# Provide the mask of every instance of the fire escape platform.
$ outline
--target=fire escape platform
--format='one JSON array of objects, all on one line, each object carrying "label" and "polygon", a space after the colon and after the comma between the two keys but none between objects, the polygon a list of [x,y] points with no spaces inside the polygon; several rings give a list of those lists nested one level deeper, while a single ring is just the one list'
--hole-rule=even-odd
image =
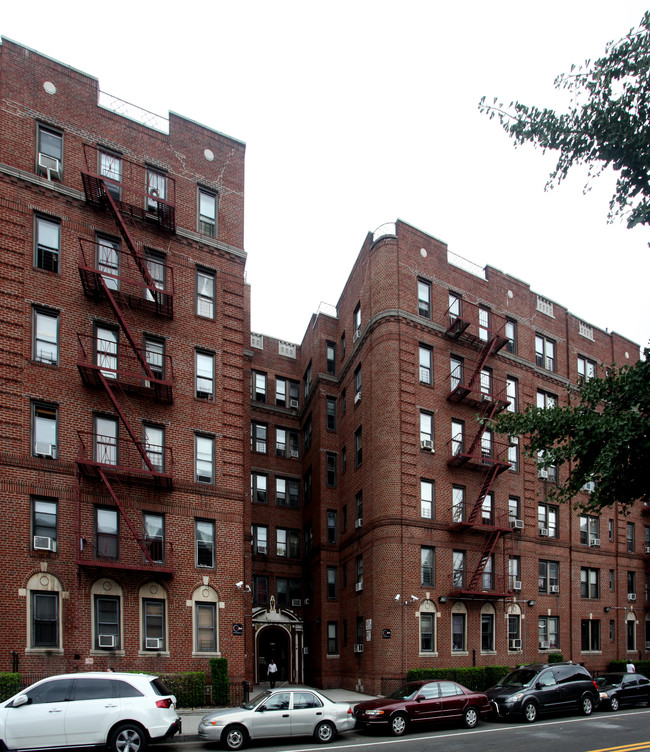
[{"label": "fire escape platform", "polygon": [[[121,537],[119,541],[119,549],[114,557],[101,554],[93,542],[93,533],[86,536],[82,532],[83,547],[77,556],[76,565],[87,570],[143,572],[158,577],[172,578],[174,574],[173,549],[171,542],[154,541],[143,539],[134,539],[127,536]],[[145,547],[153,561],[148,562],[143,553],[141,545]]]}]

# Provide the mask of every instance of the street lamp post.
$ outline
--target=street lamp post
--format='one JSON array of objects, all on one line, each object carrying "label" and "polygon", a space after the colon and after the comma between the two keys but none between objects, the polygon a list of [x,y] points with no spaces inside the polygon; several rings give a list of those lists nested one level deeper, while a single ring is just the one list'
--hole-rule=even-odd
[{"label": "street lamp post", "polygon": [[401,600],[401,594],[397,593],[395,597],[395,600],[398,606],[402,606],[402,630],[403,652],[404,660],[403,671],[405,681],[407,676],[408,656],[407,622],[406,615],[406,608],[409,604],[413,604],[419,600],[416,596],[412,595],[407,599]]}]

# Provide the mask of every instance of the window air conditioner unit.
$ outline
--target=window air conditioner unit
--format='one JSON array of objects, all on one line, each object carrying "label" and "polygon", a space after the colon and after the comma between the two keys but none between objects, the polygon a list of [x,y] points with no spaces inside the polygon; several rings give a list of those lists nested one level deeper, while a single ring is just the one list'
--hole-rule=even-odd
[{"label": "window air conditioner unit", "polygon": [[541,479],[548,479],[548,470],[544,469],[540,469],[538,472],[538,477]]},{"label": "window air conditioner unit", "polygon": [[524,528],[524,521],[520,519],[513,519],[511,525],[513,529],[517,529],[520,530]]},{"label": "window air conditioner unit", "polygon": [[581,490],[582,490],[589,493],[593,493],[595,490],[596,485],[594,481],[590,481],[586,483],[585,483]]},{"label": "window air conditioner unit", "polygon": [[210,476],[203,475],[199,475],[197,476],[197,480],[198,482],[207,483],[211,483],[212,481],[212,477]]},{"label": "window air conditioner unit", "polygon": [[543,537],[548,537],[549,532],[548,529],[544,528],[540,528],[539,531],[539,535]]},{"label": "window air conditioner unit", "polygon": [[161,638],[148,638],[148,636],[145,640],[145,649],[162,649],[162,642],[163,642]]},{"label": "window air conditioner unit", "polygon": [[550,588],[549,587],[551,593],[559,593],[559,585],[551,585]]},{"label": "window air conditioner unit", "polygon": [[292,599],[291,603],[292,607],[299,607],[303,604],[302,603],[301,599]]},{"label": "window air conditioner unit", "polygon": [[636,601],[636,594],[634,593],[628,593],[628,597],[627,595],[628,601]]},{"label": "window air conditioner unit", "polygon": [[600,547],[600,539],[591,539],[589,544],[591,548],[592,547]]},{"label": "window air conditioner unit", "polygon": [[255,451],[261,453],[266,453],[266,443],[262,442],[256,442]]},{"label": "window air conditioner unit", "polygon": [[521,648],[522,643],[521,639],[513,639],[509,640],[509,649],[512,650],[520,650]]},{"label": "window air conditioner unit", "polygon": [[513,588],[511,588],[515,591],[520,591],[522,588],[522,582],[520,581],[514,581],[513,584]]},{"label": "window air conditioner unit", "polygon": [[202,391],[198,390],[196,394],[197,399],[208,400],[212,398],[212,396],[211,392],[206,391]]},{"label": "window air conditioner unit", "polygon": [[484,402],[492,402],[492,398],[491,395],[487,394],[482,394],[481,396],[481,400]]},{"label": "window air conditioner unit", "polygon": [[303,647],[303,653],[304,655],[308,655],[310,652],[310,648],[308,647]]},{"label": "window air conditioner unit", "polygon": [[650,546],[645,546],[645,554],[650,554]]},{"label": "window air conditioner unit", "polygon": [[361,391],[359,391],[355,393],[354,399],[354,403],[357,404],[360,402],[362,394]]},{"label": "window air conditioner unit", "polygon": [[258,545],[257,548],[257,553],[262,554],[266,554],[267,552],[267,546],[265,545]]},{"label": "window air conditioner unit", "polygon": [[280,457],[286,457],[286,449],[282,448],[276,448],[276,455]]},{"label": "window air conditioner unit", "polygon": [[363,589],[363,582],[358,582],[356,583],[355,584],[355,591],[357,592],[361,592]]},{"label": "window air conditioner unit", "polygon": [[433,453],[434,452],[434,448],[433,441],[431,440],[421,440],[420,445],[421,443],[421,449],[429,451]]},{"label": "window air conditioner unit", "polygon": [[35,550],[55,551],[56,547],[56,544],[53,538],[44,536],[34,536],[33,542],[33,546]]},{"label": "window air conditioner unit", "polygon": [[290,458],[296,459],[299,458],[299,451],[297,450],[290,450]]},{"label": "window air conditioner unit", "polygon": [[356,643],[353,645],[353,649],[354,653],[363,653],[364,647],[363,643]]},{"label": "window air conditioner unit", "polygon": [[35,454],[40,457],[46,457],[53,458],[54,454],[54,445],[45,442],[41,442],[37,441],[35,444]]},{"label": "window air conditioner unit", "polygon": [[55,179],[61,181],[60,161],[56,158],[52,157],[43,153],[39,153],[38,165],[39,165],[39,173],[46,175],[47,179],[50,180]]},{"label": "window air conditioner unit", "polygon": [[362,527],[363,522],[362,518],[359,518],[355,520],[355,528],[357,529],[361,527]]},{"label": "window air conditioner unit", "polygon": [[115,648],[115,635],[99,635],[98,642],[100,648]]},{"label": "window air conditioner unit", "polygon": [[299,407],[299,400],[297,399],[290,399],[290,408],[293,409],[298,409]]},{"label": "window air conditioner unit", "polygon": [[543,641],[541,642],[540,643],[540,649],[547,649],[550,647],[550,643],[547,641]]},{"label": "window air conditioner unit", "polygon": [[358,329],[354,332],[353,337],[353,343],[355,343],[358,339],[360,335],[360,330]]}]

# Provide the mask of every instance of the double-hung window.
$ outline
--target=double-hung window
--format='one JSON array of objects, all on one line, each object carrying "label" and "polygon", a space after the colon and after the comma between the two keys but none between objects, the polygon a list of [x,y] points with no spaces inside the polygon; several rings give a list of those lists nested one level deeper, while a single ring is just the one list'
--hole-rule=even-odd
[{"label": "double-hung window", "polygon": [[253,525],[252,527],[253,549],[254,553],[261,554],[268,554],[268,527],[264,525]]},{"label": "double-hung window", "polygon": [[580,515],[580,543],[584,545],[595,546],[600,545],[599,524],[599,518],[594,516],[584,515]]},{"label": "double-hung window", "polygon": [[147,210],[151,213],[156,213],[158,210],[158,201],[167,199],[167,178],[165,174],[158,170],[151,168],[147,168]]},{"label": "double-hung window", "polygon": [[431,318],[431,283],[425,280],[419,279],[418,282],[418,315],[427,318]]},{"label": "double-hung window", "polygon": [[543,537],[556,538],[558,537],[558,507],[553,505],[543,503],[538,505],[538,521],[539,535]]},{"label": "double-hung window", "polygon": [[215,525],[214,521],[201,519],[195,519],[196,567],[207,568],[215,568],[216,541],[215,536]]},{"label": "double-hung window", "polygon": [[600,595],[599,579],[600,569],[594,568],[582,567],[580,571],[580,583],[581,597],[588,599],[598,599]]},{"label": "double-hung window", "polygon": [[32,518],[33,548],[36,550],[46,550],[57,551],[57,516],[58,511],[56,499],[33,497],[32,502]]},{"label": "double-hung window", "polygon": [[59,316],[57,312],[37,308],[33,308],[33,352],[32,356],[34,361],[51,365],[58,365],[59,343]]},{"label": "double-hung window", "polygon": [[555,649],[559,648],[559,618],[554,616],[540,616],[538,620],[538,627],[539,649]]},{"label": "double-hung window", "polygon": [[432,370],[433,362],[433,352],[432,348],[424,345],[419,345],[419,382],[428,385],[433,385],[433,374]]},{"label": "double-hung window", "polygon": [[165,621],[166,616],[165,611],[165,600],[161,599],[143,599],[142,603],[143,611],[143,627],[144,649],[152,650],[165,650],[165,634],[166,630]]},{"label": "double-hung window", "polygon": [[326,424],[327,430],[332,431],[337,431],[337,401],[335,397],[326,397]]},{"label": "double-hung window", "polygon": [[435,548],[427,546],[421,546],[421,586],[435,586]]},{"label": "double-hung window", "polygon": [[586,381],[592,378],[596,375],[596,363],[593,361],[582,356],[578,356],[577,361],[577,369],[579,377]]},{"label": "double-hung window", "polygon": [[217,194],[203,188],[199,188],[198,195],[198,228],[200,234],[213,238],[217,238]]},{"label": "double-hung window", "polygon": [[94,597],[95,617],[95,649],[103,649],[108,648],[119,649],[121,645],[120,640],[120,598],[116,596],[101,596],[97,595]]},{"label": "double-hung window", "polygon": [[217,615],[216,608],[217,604],[212,602],[195,602],[196,614],[196,642],[197,652],[215,652],[217,644]]},{"label": "double-hung window", "polygon": [[555,561],[539,560],[539,576],[538,589],[540,594],[548,594],[559,593],[559,562]]},{"label": "double-hung window", "polygon": [[327,584],[327,600],[336,600],[338,596],[337,587],[337,567],[333,566],[329,566],[326,568]]},{"label": "double-hung window", "polygon": [[421,479],[420,484],[421,512],[421,518],[434,519],[434,481],[432,480]]},{"label": "double-hung window", "polygon": [[252,394],[251,396],[254,401],[264,403],[267,401],[267,374],[263,372],[253,371],[252,376],[251,388]]},{"label": "double-hung window", "polygon": [[199,434],[195,434],[195,482],[214,484],[214,438]]},{"label": "double-hung window", "polygon": [[35,218],[35,266],[40,269],[47,271],[58,273],[60,261],[60,234],[61,226],[59,221],[52,218],[37,215]]},{"label": "double-hung window", "polygon": [[214,319],[215,313],[215,272],[203,269],[196,269],[196,314],[201,317]]},{"label": "double-hung window", "polygon": [[118,543],[119,539],[118,510],[114,508],[95,507],[95,551],[99,559],[117,560],[119,555]]},{"label": "double-hung window", "polygon": [[195,352],[195,395],[197,399],[213,400],[215,395],[214,385],[215,359],[215,354],[197,350]]},{"label": "double-hung window", "polygon": [[266,474],[255,472],[251,472],[251,497],[253,502],[260,503],[268,503],[268,478]]},{"label": "double-hung window", "polygon": [[164,563],[165,557],[165,537],[164,516],[160,514],[148,512],[143,512],[143,526],[144,542],[149,556],[153,563],[160,564]]},{"label": "double-hung window", "polygon": [[101,150],[99,152],[99,173],[105,180],[106,188],[115,201],[120,201],[121,197],[122,167],[122,160],[121,156],[115,153]]},{"label": "double-hung window", "polygon": [[35,648],[59,648],[59,597],[57,592],[48,592],[32,591],[32,633],[31,646]]},{"label": "double-hung window", "polygon": [[61,132],[38,124],[38,149],[37,170],[39,174],[43,175],[49,180],[62,180],[62,164],[63,136]]},{"label": "double-hung window", "polygon": [[555,350],[555,342],[541,335],[535,335],[535,355],[536,365],[550,371],[556,371]]},{"label": "double-hung window", "polygon": [[37,456],[57,459],[58,455],[57,436],[58,430],[58,406],[34,402],[32,405],[32,455]]}]

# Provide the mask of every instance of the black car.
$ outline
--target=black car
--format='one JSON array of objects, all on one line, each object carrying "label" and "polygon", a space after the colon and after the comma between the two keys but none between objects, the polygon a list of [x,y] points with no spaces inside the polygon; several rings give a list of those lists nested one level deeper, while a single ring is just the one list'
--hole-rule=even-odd
[{"label": "black car", "polygon": [[600,696],[598,687],[588,671],[582,665],[570,663],[558,663],[556,664],[532,664],[523,666],[504,677],[494,686],[486,691],[491,703],[493,714],[501,718],[517,716],[530,723],[534,722],[540,713],[571,711],[577,711],[589,716],[598,705]]},{"label": "black car", "polygon": [[644,703],[650,705],[650,681],[645,675],[634,673],[608,673],[597,678],[596,683],[599,689],[601,706],[616,712],[621,705],[628,705]]}]

